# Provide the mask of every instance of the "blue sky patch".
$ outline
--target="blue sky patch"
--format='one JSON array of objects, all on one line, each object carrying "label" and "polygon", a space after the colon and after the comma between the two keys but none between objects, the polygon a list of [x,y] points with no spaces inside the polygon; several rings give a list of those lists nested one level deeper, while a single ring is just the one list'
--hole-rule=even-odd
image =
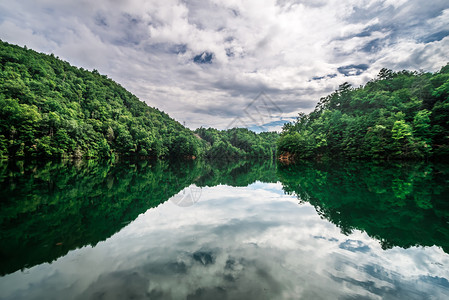
[{"label": "blue sky patch", "polygon": [[344,66],[337,68],[338,72],[344,75],[345,76],[356,76],[361,74],[368,69],[369,66],[366,64],[352,64],[350,65]]},{"label": "blue sky patch", "polygon": [[208,64],[212,63],[212,60],[214,56],[213,53],[207,52],[203,52],[203,53],[196,55],[193,59],[194,62],[198,64],[204,64],[208,63]]}]

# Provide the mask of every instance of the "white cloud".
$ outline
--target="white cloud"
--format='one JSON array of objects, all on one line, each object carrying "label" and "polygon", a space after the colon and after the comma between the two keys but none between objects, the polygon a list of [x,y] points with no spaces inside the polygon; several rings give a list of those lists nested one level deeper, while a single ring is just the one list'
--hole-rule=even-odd
[{"label": "white cloud", "polygon": [[[447,45],[449,3],[439,0],[431,5],[417,1],[386,1],[382,0],[350,1],[225,1],[142,1],[114,1],[110,0],[77,2],[49,0],[37,2],[23,0],[0,4],[0,26],[1,38],[9,42],[27,46],[39,51],[50,52],[80,67],[96,69],[114,79],[146,102],[163,110],[192,128],[209,125],[224,128],[235,118],[234,112],[242,109],[263,90],[274,100],[281,103],[285,115],[292,116],[301,111],[309,112],[321,96],[326,95],[345,81],[359,85],[374,77],[381,67],[420,69],[434,71],[449,62],[449,54],[443,50]],[[360,74],[347,77],[337,71],[338,67],[367,64],[369,68]],[[212,63],[196,64],[192,58],[203,53],[213,53]]]}]

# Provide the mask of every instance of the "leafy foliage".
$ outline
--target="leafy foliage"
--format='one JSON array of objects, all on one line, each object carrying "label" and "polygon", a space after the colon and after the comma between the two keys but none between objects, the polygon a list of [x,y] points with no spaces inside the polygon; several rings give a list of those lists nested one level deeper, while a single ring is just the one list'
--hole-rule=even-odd
[{"label": "leafy foliage", "polygon": [[235,128],[221,131],[213,128],[200,128],[194,131],[202,139],[208,143],[205,146],[205,157],[223,160],[231,160],[239,158],[271,158],[275,156],[276,148],[276,142],[279,136],[277,132],[264,132],[257,134],[250,130],[243,128]]},{"label": "leafy foliage", "polygon": [[404,71],[399,72],[383,69],[379,73],[378,78],[369,82],[363,87],[353,88],[347,83],[341,85],[338,90],[328,96],[321,99],[312,113],[299,115],[296,122],[287,124],[283,128],[278,144],[279,154],[290,153],[298,158],[331,157],[402,159],[424,159],[432,157],[449,157],[449,64],[435,74]]},{"label": "leafy foliage", "polygon": [[148,106],[118,84],[95,70],[91,72],[77,68],[51,55],[42,54],[0,41],[0,157],[42,156],[49,157],[111,157],[114,153],[119,154],[158,157],[181,157],[201,155],[202,143],[192,132],[159,110]]}]

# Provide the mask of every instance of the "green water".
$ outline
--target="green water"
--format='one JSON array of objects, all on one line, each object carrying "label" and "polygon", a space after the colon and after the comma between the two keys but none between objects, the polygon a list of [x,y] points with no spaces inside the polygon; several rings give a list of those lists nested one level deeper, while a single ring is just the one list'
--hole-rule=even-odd
[{"label": "green water", "polygon": [[269,161],[228,163],[139,161],[135,162],[4,162],[0,163],[0,299],[339,299],[443,299],[449,296],[449,165],[428,163],[382,164],[355,162],[307,163],[285,166]]}]

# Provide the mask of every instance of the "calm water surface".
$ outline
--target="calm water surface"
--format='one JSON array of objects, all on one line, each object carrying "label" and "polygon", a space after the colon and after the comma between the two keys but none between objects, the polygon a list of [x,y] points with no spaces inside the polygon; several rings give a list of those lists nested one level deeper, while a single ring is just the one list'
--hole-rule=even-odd
[{"label": "calm water surface", "polygon": [[142,162],[102,163],[91,161],[87,162],[43,163],[21,162],[0,163],[0,227],[0,299],[448,299],[449,292],[449,166],[441,164],[398,164],[382,165],[370,163],[307,163],[283,166],[270,162],[245,162],[211,165],[204,162],[171,163],[163,162]]}]

